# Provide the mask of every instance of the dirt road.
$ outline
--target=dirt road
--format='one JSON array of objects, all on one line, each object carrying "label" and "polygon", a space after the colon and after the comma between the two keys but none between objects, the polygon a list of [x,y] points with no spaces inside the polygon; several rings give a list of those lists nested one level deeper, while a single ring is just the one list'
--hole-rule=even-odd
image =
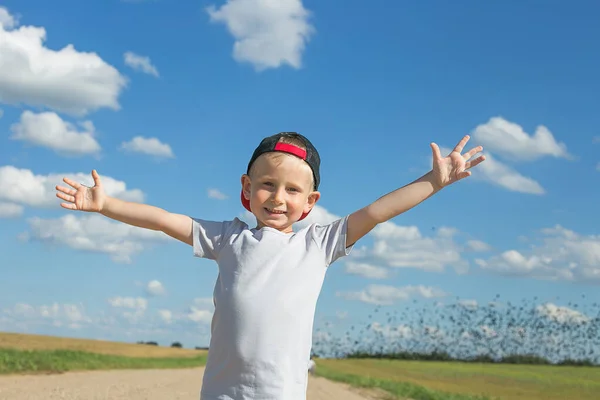
[{"label": "dirt road", "polygon": [[[75,372],[53,375],[0,376],[0,400],[166,400],[198,400],[201,381],[203,372],[202,368],[178,370],[142,370]],[[310,377],[307,400],[373,400],[377,398],[363,391],[358,391],[346,385],[331,382],[322,378],[314,378]]]}]

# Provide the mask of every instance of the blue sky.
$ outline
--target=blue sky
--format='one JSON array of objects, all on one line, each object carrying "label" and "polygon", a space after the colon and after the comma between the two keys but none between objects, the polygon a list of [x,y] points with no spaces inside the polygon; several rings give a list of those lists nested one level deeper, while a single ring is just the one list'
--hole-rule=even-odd
[{"label": "blue sky", "polygon": [[164,236],[132,229],[95,215],[69,212],[60,208],[53,189],[65,175],[90,182],[89,171],[97,169],[113,195],[206,219],[248,218],[239,202],[240,177],[254,148],[261,138],[286,129],[301,132],[310,138],[322,154],[322,198],[310,221],[323,223],[352,212],[424,174],[430,167],[430,141],[449,149],[466,133],[472,134],[471,146],[482,144],[488,159],[467,179],[377,229],[360,243],[350,257],[330,267],[318,306],[316,325],[340,334],[351,324],[361,324],[377,303],[392,310],[411,301],[450,303],[458,298],[484,304],[499,293],[504,300],[538,296],[539,313],[578,316],[568,301],[599,301],[600,269],[600,179],[599,48],[600,26],[594,21],[600,10],[596,2],[474,2],[343,2],[285,0],[274,10],[255,0],[203,1],[58,1],[4,0],[0,10],[0,242],[0,330],[123,340],[182,341],[186,347],[208,343],[212,288],[218,271],[213,263],[192,257],[191,249]]}]

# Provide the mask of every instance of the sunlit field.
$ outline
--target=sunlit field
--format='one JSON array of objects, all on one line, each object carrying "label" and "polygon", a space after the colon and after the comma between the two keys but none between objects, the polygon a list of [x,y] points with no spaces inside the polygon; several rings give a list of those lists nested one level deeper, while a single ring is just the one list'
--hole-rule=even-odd
[{"label": "sunlit field", "polygon": [[70,350],[117,356],[150,358],[173,357],[197,357],[202,350],[198,350],[160,346],[143,345],[132,343],[126,343],[107,341],[57,337],[51,336],[9,333],[4,333],[0,332],[0,348],[8,349],[29,350]]},{"label": "sunlit field", "polygon": [[[327,378],[327,372],[339,373],[362,377],[369,377],[392,382],[406,382],[444,393],[451,393],[471,395],[484,395],[490,398],[529,400],[597,399],[600,392],[600,368],[594,367],[547,366],[535,365],[480,364],[472,363],[415,361],[359,359],[319,359],[318,368]],[[348,383],[353,383],[351,378]]]},{"label": "sunlit field", "polygon": [[135,344],[35,335],[31,335],[8,333],[0,333],[0,374],[35,373],[56,373],[72,371],[118,369],[179,368],[190,368],[205,365],[207,352],[203,350],[184,349],[175,347],[167,347],[144,344]]}]

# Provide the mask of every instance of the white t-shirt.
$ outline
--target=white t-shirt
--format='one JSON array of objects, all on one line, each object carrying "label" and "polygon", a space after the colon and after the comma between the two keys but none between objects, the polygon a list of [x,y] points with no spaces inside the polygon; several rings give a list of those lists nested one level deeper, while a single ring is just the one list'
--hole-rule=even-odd
[{"label": "white t-shirt", "polygon": [[239,220],[219,222],[193,219],[193,250],[195,256],[215,260],[220,268],[214,291],[215,310],[212,321],[210,347],[202,385],[201,400],[305,400],[308,374],[307,365],[310,355],[315,308],[327,267],[337,259],[350,253],[352,246],[346,248],[347,216],[326,225],[313,224],[294,233],[286,234],[272,228],[250,229],[247,224]]}]

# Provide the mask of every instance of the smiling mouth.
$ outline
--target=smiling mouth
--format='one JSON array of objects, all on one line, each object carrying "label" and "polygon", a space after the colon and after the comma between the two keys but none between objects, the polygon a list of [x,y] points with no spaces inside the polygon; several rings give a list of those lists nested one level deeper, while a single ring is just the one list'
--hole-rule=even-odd
[{"label": "smiling mouth", "polygon": [[285,214],[285,211],[277,210],[266,208],[265,208],[269,213],[274,214]]}]

